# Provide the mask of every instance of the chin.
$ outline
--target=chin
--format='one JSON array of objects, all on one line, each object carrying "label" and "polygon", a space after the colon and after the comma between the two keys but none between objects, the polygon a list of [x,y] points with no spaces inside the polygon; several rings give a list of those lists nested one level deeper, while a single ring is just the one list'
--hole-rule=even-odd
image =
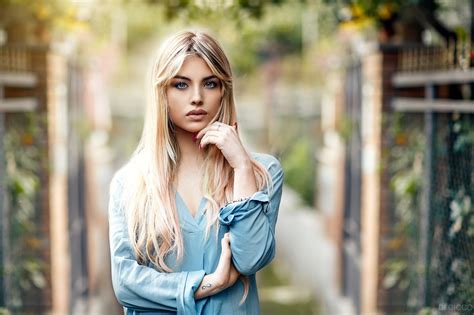
[{"label": "chin", "polygon": [[180,128],[183,130],[190,133],[196,133],[198,132],[207,126],[207,124],[200,124],[198,125],[188,126],[184,128]]}]

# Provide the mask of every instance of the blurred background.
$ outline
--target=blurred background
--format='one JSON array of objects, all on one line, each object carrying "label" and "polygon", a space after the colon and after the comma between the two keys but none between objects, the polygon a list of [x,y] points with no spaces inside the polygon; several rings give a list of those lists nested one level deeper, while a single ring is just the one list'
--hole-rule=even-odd
[{"label": "blurred background", "polygon": [[208,28],[222,43],[234,69],[239,126],[244,144],[252,151],[272,153],[281,160],[286,176],[277,229],[277,256],[270,266],[258,273],[262,314],[474,314],[474,83],[474,0],[461,0],[143,0],[0,0],[0,292],[0,314],[119,314],[123,311],[116,301],[110,282],[107,209],[109,181],[116,170],[126,162],[139,139],[144,115],[146,73],[158,45],[165,36],[188,27]]}]

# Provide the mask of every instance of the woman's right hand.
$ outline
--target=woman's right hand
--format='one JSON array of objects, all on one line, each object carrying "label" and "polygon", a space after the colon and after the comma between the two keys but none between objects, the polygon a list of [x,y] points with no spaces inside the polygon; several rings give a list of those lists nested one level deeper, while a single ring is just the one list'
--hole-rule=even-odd
[{"label": "woman's right hand", "polygon": [[230,233],[225,233],[221,241],[221,247],[222,249],[218,265],[214,273],[204,276],[204,277],[198,289],[195,293],[195,299],[203,298],[208,296],[216,294],[233,285],[237,280],[240,274],[235,268],[232,262],[232,255],[230,245]]}]

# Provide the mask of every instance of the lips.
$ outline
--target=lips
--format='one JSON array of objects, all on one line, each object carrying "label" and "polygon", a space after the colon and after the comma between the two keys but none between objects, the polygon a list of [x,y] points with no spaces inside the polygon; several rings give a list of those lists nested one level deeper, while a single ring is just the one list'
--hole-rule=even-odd
[{"label": "lips", "polygon": [[186,116],[193,115],[205,115],[208,113],[205,110],[201,109],[195,109],[197,110],[192,110],[186,114]]}]

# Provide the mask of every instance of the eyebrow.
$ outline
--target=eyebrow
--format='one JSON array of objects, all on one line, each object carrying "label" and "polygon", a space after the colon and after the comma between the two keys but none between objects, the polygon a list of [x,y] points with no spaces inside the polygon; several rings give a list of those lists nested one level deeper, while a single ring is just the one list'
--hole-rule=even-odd
[{"label": "eyebrow", "polygon": [[[184,76],[177,75],[173,77],[173,78],[177,79],[181,79],[189,81],[193,81],[189,78]],[[214,75],[210,75],[212,76],[208,76],[202,79],[202,81],[205,81],[211,79],[218,78]]]}]

